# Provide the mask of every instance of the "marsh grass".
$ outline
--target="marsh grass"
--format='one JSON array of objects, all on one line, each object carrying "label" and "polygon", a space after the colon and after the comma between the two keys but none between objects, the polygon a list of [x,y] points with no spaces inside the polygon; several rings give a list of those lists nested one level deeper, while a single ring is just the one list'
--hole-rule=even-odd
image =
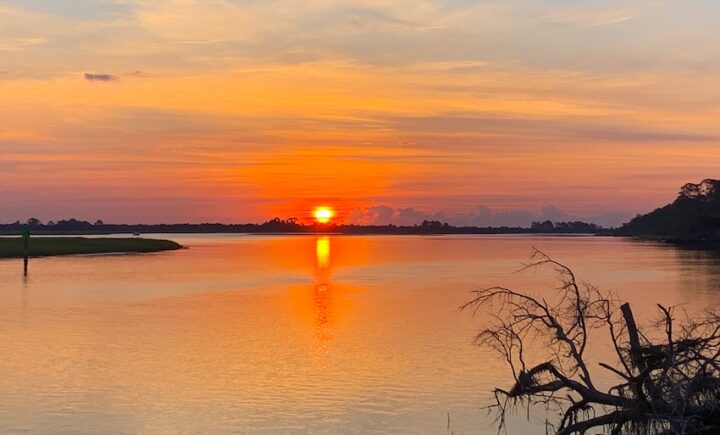
[{"label": "marsh grass", "polygon": [[[145,253],[181,249],[182,245],[169,240],[134,238],[94,238],[72,237],[36,237],[29,240],[28,254],[32,257],[89,254],[118,253]],[[23,256],[23,241],[21,237],[15,238],[0,238],[0,258],[15,258]]]}]

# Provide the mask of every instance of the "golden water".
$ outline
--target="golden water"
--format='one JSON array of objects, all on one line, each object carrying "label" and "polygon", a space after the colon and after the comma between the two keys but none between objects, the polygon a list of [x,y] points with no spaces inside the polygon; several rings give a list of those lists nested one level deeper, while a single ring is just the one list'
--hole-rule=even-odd
[{"label": "golden water", "polygon": [[[490,402],[490,389],[509,384],[509,370],[489,351],[472,345],[473,335],[484,320],[456,310],[474,288],[498,284],[549,292],[544,274],[514,274],[534,246],[573,267],[582,278],[631,302],[641,321],[652,318],[654,303],[683,304],[690,312],[720,301],[720,260],[712,254],[682,250],[659,244],[595,237],[459,236],[326,236],[168,235],[191,249],[156,254],[62,257],[31,260],[29,277],[23,279],[21,260],[0,260],[0,433],[370,433],[493,434],[492,419],[482,408]],[[538,421],[526,422],[520,412],[509,433],[545,433]]]}]

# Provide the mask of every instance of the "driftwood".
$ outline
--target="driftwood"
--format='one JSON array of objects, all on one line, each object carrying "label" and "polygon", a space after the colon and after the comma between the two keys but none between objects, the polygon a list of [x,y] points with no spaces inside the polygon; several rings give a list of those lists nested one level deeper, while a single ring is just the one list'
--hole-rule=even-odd
[{"label": "driftwood", "polygon": [[[480,307],[492,305],[496,314],[494,324],[477,335],[477,342],[497,350],[510,367],[514,380],[512,388],[494,390],[495,403],[489,407],[497,410],[499,431],[506,429],[505,418],[508,407],[514,404],[539,405],[559,411],[559,421],[547,422],[550,431],[560,434],[583,434],[592,429],[613,434],[629,433],[646,434],[707,434],[720,433],[720,316],[710,312],[678,324],[674,317],[674,309],[659,305],[660,320],[644,332],[637,325],[630,306],[619,302],[592,286],[578,281],[571,269],[536,250],[526,269],[550,266],[559,274],[559,292],[553,302],[503,287],[494,287],[475,291],[473,299],[461,308],[477,311]],[[617,361],[599,362],[599,368],[610,371],[619,381],[607,390],[598,389],[593,382],[593,371],[586,361],[585,354],[590,330],[601,330],[608,334]],[[531,366],[527,365],[527,342],[543,339],[552,356],[550,360]]]}]

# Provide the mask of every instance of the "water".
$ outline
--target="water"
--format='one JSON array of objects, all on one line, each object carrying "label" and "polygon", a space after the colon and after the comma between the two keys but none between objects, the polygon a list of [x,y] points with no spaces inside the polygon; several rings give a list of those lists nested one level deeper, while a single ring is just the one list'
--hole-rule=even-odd
[{"label": "water", "polygon": [[[492,419],[482,407],[490,403],[492,387],[509,385],[510,374],[503,362],[489,351],[473,345],[473,336],[487,318],[482,311],[475,317],[457,310],[474,288],[499,284],[546,293],[550,277],[542,273],[514,274],[534,246],[573,267],[582,278],[631,302],[641,323],[653,319],[655,303],[680,304],[690,312],[716,304],[720,295],[720,259],[708,253],[681,250],[665,245],[599,237],[462,236],[317,236],[161,235],[178,241],[191,249],[155,254],[60,257],[31,260],[29,277],[23,279],[21,260],[0,260],[0,433],[128,433],[151,434],[192,433],[374,433],[495,434]],[[528,423],[522,411],[511,423],[510,433],[545,433],[536,416]],[[608,353],[602,346],[592,350],[598,358]]]}]

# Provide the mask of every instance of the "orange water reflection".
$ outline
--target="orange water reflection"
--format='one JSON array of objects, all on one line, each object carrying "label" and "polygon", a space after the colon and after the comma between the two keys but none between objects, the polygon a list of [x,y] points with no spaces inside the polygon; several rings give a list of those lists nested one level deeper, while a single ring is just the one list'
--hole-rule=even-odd
[{"label": "orange water reflection", "polygon": [[[297,286],[291,290],[291,301],[296,312],[308,322],[312,324],[317,338],[324,342],[334,339],[338,324],[342,317],[350,308],[349,293],[349,286],[338,283],[332,281],[332,273],[335,266],[339,263],[333,255],[334,239],[330,236],[315,236],[314,243],[314,266],[312,270],[313,282],[310,286]],[[307,257],[313,254],[307,249],[301,255]]]},{"label": "orange water reflection", "polygon": [[[472,345],[474,336],[485,320],[482,312],[476,317],[456,311],[474,287],[500,284],[553,297],[553,273],[514,273],[534,246],[573,266],[580,277],[632,303],[639,322],[646,323],[657,313],[655,303],[684,304],[688,310],[703,308],[720,300],[720,260],[707,253],[678,250],[669,246],[603,237],[430,237],[173,235],[191,249],[147,255],[50,258],[35,259],[29,280],[21,279],[22,263],[0,260],[0,433],[285,433],[457,433],[496,434],[489,415],[478,408],[492,401],[492,388],[509,384],[507,365],[493,353]],[[521,414],[509,433],[545,434],[544,425],[530,425]],[[588,351],[594,367],[612,351],[600,341]],[[453,427],[445,432],[449,412]],[[541,348],[540,341],[527,345]]]},{"label": "orange water reflection", "polygon": [[332,324],[332,288],[330,282],[330,240],[329,236],[319,236],[316,240],[316,254],[315,283],[313,287],[313,298],[316,314],[316,335],[322,340],[328,340],[332,338],[331,330]]}]

